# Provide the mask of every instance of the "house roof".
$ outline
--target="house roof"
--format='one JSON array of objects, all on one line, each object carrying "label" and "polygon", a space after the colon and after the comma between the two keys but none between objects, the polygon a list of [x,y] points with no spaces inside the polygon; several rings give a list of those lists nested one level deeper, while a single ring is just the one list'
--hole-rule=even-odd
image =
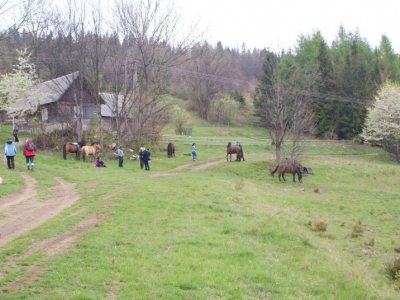
[{"label": "house roof", "polygon": [[[36,106],[36,101],[35,97],[40,93],[40,105],[56,102],[62,97],[72,84],[79,76],[79,71],[72,73],[67,75],[43,82],[28,89],[27,96],[26,95],[14,103],[13,108],[9,110],[10,113],[22,110],[31,108]],[[30,90],[33,93],[29,93]]]},{"label": "house roof", "polygon": [[40,91],[46,95],[40,100],[40,105],[52,103],[58,101],[62,97],[72,84],[79,76],[79,71],[57,78],[44,82],[36,86]]}]

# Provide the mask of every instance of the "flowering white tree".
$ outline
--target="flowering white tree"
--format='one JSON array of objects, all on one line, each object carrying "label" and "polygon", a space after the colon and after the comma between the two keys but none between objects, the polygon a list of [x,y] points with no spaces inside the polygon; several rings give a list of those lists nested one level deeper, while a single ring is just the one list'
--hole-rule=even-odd
[{"label": "flowering white tree", "polygon": [[38,107],[40,98],[44,96],[42,92],[34,86],[38,83],[38,79],[36,73],[35,65],[29,62],[31,55],[26,48],[22,50],[17,50],[18,54],[18,65],[13,65],[13,73],[3,75],[0,79],[0,108],[14,115],[22,115],[26,113],[35,111]]},{"label": "flowering white tree", "polygon": [[377,145],[382,145],[385,139],[393,136],[400,139],[400,85],[392,83],[386,83],[381,89],[376,98],[374,107],[369,109],[369,111],[362,137],[367,141]]}]

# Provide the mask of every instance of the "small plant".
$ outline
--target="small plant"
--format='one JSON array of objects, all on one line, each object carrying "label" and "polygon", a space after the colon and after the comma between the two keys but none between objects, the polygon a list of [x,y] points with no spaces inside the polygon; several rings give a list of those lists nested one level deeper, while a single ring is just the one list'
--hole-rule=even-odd
[{"label": "small plant", "polygon": [[354,238],[356,238],[362,236],[364,232],[364,229],[361,222],[362,221],[358,221],[353,227],[352,234],[350,235]]},{"label": "small plant", "polygon": [[373,238],[369,241],[365,242],[365,246],[374,246],[374,239]]},{"label": "small plant", "polygon": [[395,260],[389,263],[387,263],[385,268],[387,276],[392,280],[396,281],[400,281],[400,259],[395,259]]},{"label": "small plant", "polygon": [[327,225],[326,223],[322,221],[318,222],[313,225],[311,221],[308,222],[308,226],[312,231],[325,232],[327,229]]},{"label": "small plant", "polygon": [[236,182],[235,187],[236,190],[242,189],[244,187],[244,183],[241,179],[240,181]]}]

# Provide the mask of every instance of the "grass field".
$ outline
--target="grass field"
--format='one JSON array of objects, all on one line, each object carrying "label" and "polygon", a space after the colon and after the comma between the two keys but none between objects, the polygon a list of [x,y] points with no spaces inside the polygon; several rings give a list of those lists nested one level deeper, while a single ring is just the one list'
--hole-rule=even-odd
[{"label": "grass field", "polygon": [[[311,146],[302,158],[303,164],[313,168],[315,175],[304,175],[302,183],[293,183],[289,175],[285,183],[270,175],[269,168],[274,166],[274,150],[267,145],[244,145],[246,162],[226,162],[225,145],[197,143],[198,157],[196,163],[183,154],[191,151],[187,141],[177,141],[176,157],[168,159],[166,153],[152,148],[151,172],[141,170],[137,161],[125,160],[124,168],[119,168],[116,160],[106,160],[107,168],[94,168],[91,164],[73,160],[63,161],[61,151],[38,153],[35,172],[28,173],[37,180],[38,197],[46,202],[50,187],[56,185],[55,176],[74,183],[80,198],[78,202],[43,225],[0,248],[0,299],[272,299],[399,299],[399,282],[387,277],[387,268],[400,256],[395,250],[400,248],[399,231],[400,205],[399,166],[390,162],[382,150],[355,145],[322,143]],[[68,232],[94,216],[98,221],[91,229],[80,232],[71,246],[56,254],[50,254],[43,249],[34,252],[35,245]],[[200,126],[193,129],[196,138],[236,139],[248,137],[262,138],[264,133],[260,129]],[[24,186],[20,172],[26,172],[21,151],[17,157],[17,172],[12,172],[1,166],[0,196],[18,192]],[[2,126],[0,140],[6,141],[7,126]]]}]

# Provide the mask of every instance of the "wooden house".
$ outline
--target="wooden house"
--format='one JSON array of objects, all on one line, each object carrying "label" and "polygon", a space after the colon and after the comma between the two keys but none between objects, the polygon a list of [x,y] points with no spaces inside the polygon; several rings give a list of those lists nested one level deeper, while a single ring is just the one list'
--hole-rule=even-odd
[{"label": "wooden house", "polygon": [[83,125],[87,125],[95,113],[100,113],[100,108],[98,102],[104,103],[101,97],[97,97],[88,81],[81,76],[79,72],[75,72],[70,74],[44,82],[30,89],[35,89],[35,93],[30,93],[36,95],[31,98],[37,98],[38,92],[41,93],[39,99],[31,99],[29,93],[24,97],[19,100],[9,112],[12,114],[21,111],[33,108],[32,115],[38,116],[41,120],[45,122],[47,129],[55,128],[59,128],[63,125],[76,123],[77,117],[80,107],[83,118]]}]

